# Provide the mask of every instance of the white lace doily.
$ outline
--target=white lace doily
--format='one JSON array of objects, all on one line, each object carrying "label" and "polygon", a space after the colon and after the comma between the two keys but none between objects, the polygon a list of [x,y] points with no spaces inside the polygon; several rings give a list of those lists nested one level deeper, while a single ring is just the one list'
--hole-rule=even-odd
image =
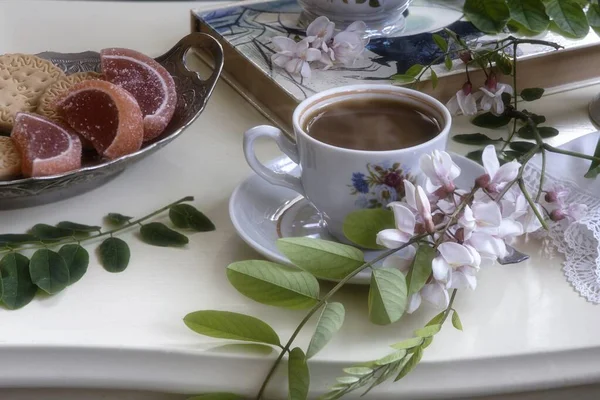
[{"label": "white lace doily", "polygon": [[[566,200],[567,204],[578,203],[587,205],[588,210],[583,218],[576,222],[570,222],[566,220],[550,224],[550,230],[542,235],[543,251],[548,256],[558,253],[564,254],[563,270],[567,279],[580,294],[589,301],[596,304],[600,304],[600,176],[595,180],[587,179],[583,177],[591,162],[563,155],[547,153],[545,189],[557,184],[569,190],[569,195]],[[599,135],[595,132],[560,147],[564,149],[582,152],[588,154],[595,148]],[[537,158],[526,166],[524,175],[526,184],[531,193],[536,193],[540,180],[541,159]]]}]

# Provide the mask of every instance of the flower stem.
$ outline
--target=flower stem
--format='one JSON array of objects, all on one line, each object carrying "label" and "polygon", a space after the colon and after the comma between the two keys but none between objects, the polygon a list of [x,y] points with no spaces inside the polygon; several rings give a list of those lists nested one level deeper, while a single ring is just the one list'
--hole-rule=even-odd
[{"label": "flower stem", "polygon": [[414,237],[409,241],[397,249],[392,249],[384,252],[372,260],[363,264],[341,280],[310,310],[297,327],[275,361],[267,375],[257,395],[256,400],[260,400],[262,397],[270,380],[274,374],[277,368],[284,356],[289,350],[293,342],[304,326],[315,313],[337,292],[352,278],[365,269],[370,267],[379,261],[419,241],[429,235],[425,233]]},{"label": "flower stem", "polygon": [[544,149],[543,148],[541,154],[542,158],[542,162],[540,174],[540,179],[539,186],[535,201],[538,202],[540,198],[543,191],[543,188],[545,181],[546,157],[546,153]]},{"label": "flower stem", "polygon": [[55,246],[73,243],[79,244],[83,242],[114,234],[129,228],[153,217],[167,210],[173,206],[185,202],[194,201],[194,196],[186,196],[155,211],[141,218],[131,221],[124,225],[114,229],[86,237],[80,238],[71,237],[60,239],[58,241],[50,243],[43,243],[40,245],[17,248],[9,248],[0,250],[0,254],[9,252],[33,249],[47,248],[48,245]]},{"label": "flower stem", "polygon": [[533,211],[544,229],[547,230],[549,229],[547,224],[544,218],[539,211],[531,197],[526,187],[522,178],[518,178],[518,184],[522,192]]},{"label": "flower stem", "polygon": [[440,320],[440,325],[443,325],[445,322],[451,311],[453,307],[453,305],[456,295],[458,289],[454,289],[451,296],[449,303],[444,313],[444,315],[441,321]]}]

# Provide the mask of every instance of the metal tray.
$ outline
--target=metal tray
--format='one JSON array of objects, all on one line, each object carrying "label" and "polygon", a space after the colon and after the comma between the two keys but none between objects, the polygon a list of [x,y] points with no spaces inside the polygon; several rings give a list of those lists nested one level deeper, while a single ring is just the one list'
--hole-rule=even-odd
[{"label": "metal tray", "polygon": [[[28,207],[53,202],[77,195],[102,185],[117,175],[130,165],[160,149],[178,137],[203,111],[221,73],[223,65],[223,51],[221,45],[212,37],[203,33],[193,33],[183,37],[170,51],[155,59],[172,74],[176,85],[178,96],[178,103],[173,117],[166,129],[159,137],[147,143],[138,151],[110,161],[102,160],[85,164],[81,169],[57,175],[42,177],[27,178],[8,181],[0,181],[0,210]],[[84,71],[100,71],[99,53],[90,52],[67,54],[51,52],[38,53],[38,56],[49,60],[69,74]],[[197,72],[190,70],[186,64],[186,53],[191,49],[212,54],[214,61],[212,75],[206,80],[202,80]]]}]

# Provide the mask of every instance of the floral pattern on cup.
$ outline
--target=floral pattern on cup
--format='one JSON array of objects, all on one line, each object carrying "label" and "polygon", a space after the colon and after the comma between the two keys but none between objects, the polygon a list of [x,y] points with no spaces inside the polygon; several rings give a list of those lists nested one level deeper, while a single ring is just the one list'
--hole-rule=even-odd
[{"label": "floral pattern on cup", "polygon": [[357,196],[355,203],[356,208],[381,208],[386,206],[392,202],[401,200],[405,197],[405,193],[403,181],[406,179],[415,184],[415,179],[409,172],[404,170],[400,163],[385,162],[381,164],[367,164],[366,169],[366,173],[358,172],[352,173],[350,189],[352,194]]}]

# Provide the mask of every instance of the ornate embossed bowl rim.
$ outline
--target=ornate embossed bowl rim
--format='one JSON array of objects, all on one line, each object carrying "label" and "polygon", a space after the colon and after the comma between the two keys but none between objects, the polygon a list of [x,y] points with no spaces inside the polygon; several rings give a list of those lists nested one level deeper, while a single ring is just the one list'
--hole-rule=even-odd
[{"label": "ornate embossed bowl rim", "polygon": [[[223,65],[223,51],[221,45],[209,35],[202,33],[193,33],[184,37],[169,51],[155,59],[170,72],[176,83],[178,95],[178,104],[173,118],[163,134],[138,151],[113,160],[100,162],[99,164],[86,166],[74,171],[51,176],[18,179],[9,181],[0,181],[0,209],[16,208],[42,204],[73,196],[92,189],[102,184],[122,171],[129,165],[158,150],[176,138],[190,125],[195,121],[204,109],[221,73]],[[45,52],[37,55],[52,61],[68,74],[81,71],[99,70],[99,54],[94,52],[68,54]],[[187,67],[186,54],[192,48],[197,51],[209,52],[213,56],[214,64],[211,76],[203,81],[199,74]]]}]

